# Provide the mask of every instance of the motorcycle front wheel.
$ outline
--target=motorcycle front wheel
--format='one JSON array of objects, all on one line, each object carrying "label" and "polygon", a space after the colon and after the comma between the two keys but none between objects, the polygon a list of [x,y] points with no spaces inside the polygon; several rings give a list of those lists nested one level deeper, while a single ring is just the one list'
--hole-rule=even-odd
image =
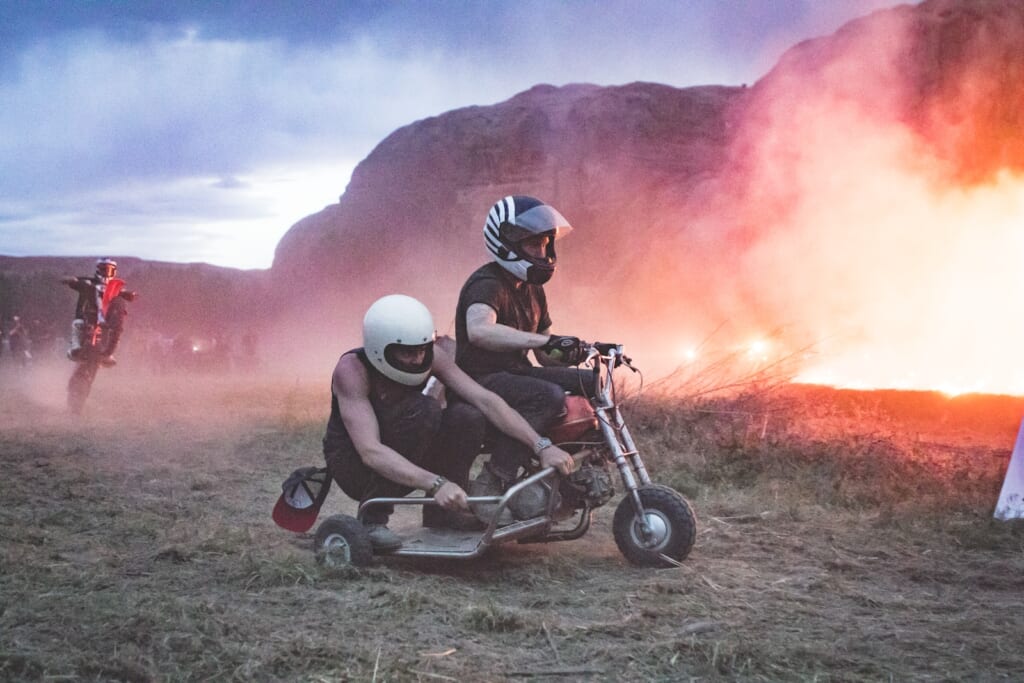
[{"label": "motorcycle front wheel", "polygon": [[618,504],[613,519],[613,534],[620,552],[633,564],[646,567],[667,567],[674,566],[688,555],[694,545],[696,537],[696,519],[691,507],[683,496],[667,486],[651,485],[642,487],[637,491],[644,509],[643,520],[638,516],[631,496],[627,495]]}]

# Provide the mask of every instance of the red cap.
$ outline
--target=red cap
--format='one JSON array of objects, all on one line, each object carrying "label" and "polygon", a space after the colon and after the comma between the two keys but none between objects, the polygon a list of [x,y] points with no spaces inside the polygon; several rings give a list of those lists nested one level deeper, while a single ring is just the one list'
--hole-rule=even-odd
[{"label": "red cap", "polygon": [[306,467],[294,471],[282,485],[282,492],[273,508],[272,517],[277,525],[287,530],[301,533],[309,530],[314,524],[320,509],[330,487],[330,479],[325,468]]}]

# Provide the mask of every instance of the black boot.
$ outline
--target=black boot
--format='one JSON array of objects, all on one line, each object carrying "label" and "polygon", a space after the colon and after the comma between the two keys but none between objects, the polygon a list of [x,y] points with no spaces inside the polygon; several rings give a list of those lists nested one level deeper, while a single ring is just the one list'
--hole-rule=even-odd
[{"label": "black boot", "polygon": [[379,553],[388,553],[399,549],[402,545],[402,539],[386,526],[390,517],[386,514],[382,515],[368,514],[362,521],[374,552]]}]

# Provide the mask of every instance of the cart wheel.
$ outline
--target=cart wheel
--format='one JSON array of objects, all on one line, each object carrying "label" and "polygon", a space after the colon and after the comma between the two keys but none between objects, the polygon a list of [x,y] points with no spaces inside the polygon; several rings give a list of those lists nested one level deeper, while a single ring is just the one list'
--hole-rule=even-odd
[{"label": "cart wheel", "polygon": [[314,548],[318,562],[328,567],[357,566],[366,566],[372,563],[372,548],[368,534],[362,524],[351,516],[338,514],[329,517],[318,527],[314,540]]},{"label": "cart wheel", "polygon": [[616,543],[623,555],[633,564],[648,567],[669,567],[682,560],[688,555],[694,544],[696,535],[696,519],[690,505],[682,495],[667,486],[651,485],[639,488],[638,493],[644,508],[648,533],[644,533],[630,496],[624,497],[617,506],[613,519],[613,532]]}]

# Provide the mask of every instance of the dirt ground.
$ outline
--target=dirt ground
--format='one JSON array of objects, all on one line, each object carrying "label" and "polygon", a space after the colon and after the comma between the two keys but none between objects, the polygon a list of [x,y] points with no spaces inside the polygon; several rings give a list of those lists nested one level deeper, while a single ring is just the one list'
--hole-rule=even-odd
[{"label": "dirt ground", "polygon": [[[504,545],[476,562],[385,560],[365,569],[325,569],[315,563],[310,536],[281,531],[269,518],[281,481],[294,467],[320,463],[319,447],[328,407],[327,387],[291,378],[157,377],[120,368],[102,372],[84,417],[72,419],[63,410],[63,384],[71,368],[63,365],[20,373],[0,366],[0,676],[3,680],[132,681],[909,681],[1019,680],[1024,667],[1024,534],[1019,523],[996,523],[991,516],[1024,408],[1022,399],[789,388],[758,397],[695,402],[662,397],[636,400],[625,410],[655,479],[685,492],[699,516],[697,544],[682,567],[656,570],[632,567],[618,552],[608,527],[619,496],[595,514],[595,527],[579,541],[546,545]],[[355,507],[335,488],[320,517]]]}]

